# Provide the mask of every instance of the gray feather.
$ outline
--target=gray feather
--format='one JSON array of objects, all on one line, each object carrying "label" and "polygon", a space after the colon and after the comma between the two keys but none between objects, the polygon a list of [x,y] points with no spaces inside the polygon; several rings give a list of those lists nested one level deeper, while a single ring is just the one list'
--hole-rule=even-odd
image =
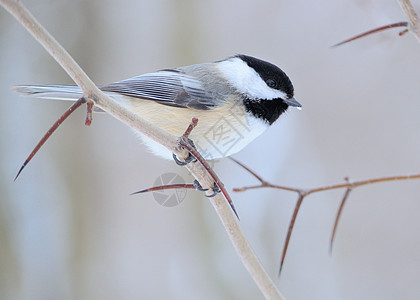
[{"label": "gray feather", "polygon": [[203,87],[201,82],[193,77],[186,74],[178,69],[166,70],[145,74],[107,85],[100,88],[104,91],[117,93],[136,98],[152,100],[165,105],[180,107],[186,107],[199,110],[209,110],[218,105],[214,98],[214,94],[206,91]]},{"label": "gray feather", "polygon": [[[207,68],[203,71],[202,65],[195,65],[173,69],[169,69],[137,76],[100,87],[101,90],[107,93],[115,93],[136,98],[155,101],[164,105],[201,110],[210,110],[216,108],[224,102],[224,98],[227,94],[231,94],[233,91],[226,91],[226,85],[221,84],[215,69],[212,64],[207,64]],[[27,96],[33,96],[38,98],[75,101],[82,96],[82,91],[78,86],[66,85],[23,85],[14,87],[15,90]]]}]

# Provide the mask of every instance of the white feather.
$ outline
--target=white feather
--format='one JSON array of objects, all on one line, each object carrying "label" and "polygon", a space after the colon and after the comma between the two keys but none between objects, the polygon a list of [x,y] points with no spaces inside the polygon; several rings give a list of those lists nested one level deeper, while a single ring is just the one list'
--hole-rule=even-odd
[{"label": "white feather", "polygon": [[269,100],[281,98],[282,99],[288,99],[287,95],[283,92],[279,90],[273,89],[269,87],[255,70],[247,65],[248,64],[238,57],[234,57],[227,60],[218,63],[218,68],[226,78],[238,91],[247,96],[251,99],[264,99]]}]

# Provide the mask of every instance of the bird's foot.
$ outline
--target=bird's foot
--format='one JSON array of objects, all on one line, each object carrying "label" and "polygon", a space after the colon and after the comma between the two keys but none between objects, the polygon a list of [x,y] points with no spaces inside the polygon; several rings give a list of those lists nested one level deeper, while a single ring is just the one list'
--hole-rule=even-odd
[{"label": "bird's foot", "polygon": [[[190,152],[187,158],[183,161],[179,160],[177,156],[173,152],[173,158],[176,164],[180,166],[184,166],[192,162],[197,162],[197,160]],[[188,141],[192,146],[195,150],[196,148],[193,141],[190,139],[188,139]]]},{"label": "bird's foot", "polygon": [[[208,195],[205,196],[209,198],[210,198],[215,196],[222,191],[220,189],[215,183],[212,189],[213,193],[214,194]],[[197,180],[194,180],[193,184],[196,189],[196,190],[205,192],[206,191],[210,190],[208,189],[204,189]]]}]

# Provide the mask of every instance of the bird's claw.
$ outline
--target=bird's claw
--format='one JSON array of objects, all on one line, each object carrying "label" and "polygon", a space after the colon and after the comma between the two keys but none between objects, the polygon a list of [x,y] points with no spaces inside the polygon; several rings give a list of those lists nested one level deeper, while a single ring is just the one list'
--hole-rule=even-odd
[{"label": "bird's claw", "polygon": [[173,154],[173,158],[176,164],[180,166],[184,166],[190,163],[191,162],[196,162],[197,160],[194,156],[189,153],[189,155],[184,161],[180,161],[177,157],[176,154]]},{"label": "bird's claw", "polygon": [[[209,195],[205,195],[206,197],[211,198],[215,196],[222,191],[220,189],[215,183],[212,189],[213,190],[213,194]],[[201,185],[197,180],[194,180],[193,184],[196,189],[196,190],[205,192],[206,191],[210,190],[208,189],[204,189]]]},{"label": "bird's claw", "polygon": [[[184,161],[180,161],[176,155],[176,154],[173,153],[173,158],[176,164],[180,166],[184,166],[192,162],[197,162],[197,160],[190,152],[187,158]],[[188,141],[191,145],[192,147],[196,149],[196,148],[193,141],[190,139],[188,139]]]}]

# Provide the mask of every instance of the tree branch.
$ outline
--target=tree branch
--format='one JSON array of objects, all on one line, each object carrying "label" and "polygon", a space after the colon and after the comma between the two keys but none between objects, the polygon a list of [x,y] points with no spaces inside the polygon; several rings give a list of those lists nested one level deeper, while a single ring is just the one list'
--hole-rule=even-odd
[{"label": "tree branch", "polygon": [[334,48],[353,41],[372,34],[389,29],[394,28],[400,27],[404,27],[406,28],[405,30],[400,32],[399,34],[400,36],[404,34],[407,30],[408,23],[406,22],[398,22],[396,23],[390,24],[379,27],[360,34],[352,37],[334,45],[330,48]]},{"label": "tree branch", "polygon": [[[5,0],[0,0],[0,4],[20,22],[62,67],[75,82],[83,91],[83,97],[94,101],[97,106],[124,123],[130,127],[138,131],[164,146],[177,155],[184,158],[188,156],[188,152],[179,150],[179,142],[177,137],[161,130],[138,116],[112,100],[96,87],[96,86],[68,53],[37,21],[23,5],[19,1]],[[245,238],[233,213],[222,195],[218,194],[210,200],[223,224],[242,261],[263,294],[266,298],[273,299],[285,299],[276,288],[274,284],[267,274]],[[190,172],[199,182],[203,188],[211,188],[214,182],[201,164],[190,164],[186,166]]]},{"label": "tree branch", "polygon": [[259,185],[246,186],[239,188],[234,188],[233,191],[238,192],[242,192],[253,189],[271,188],[298,193],[298,198],[289,226],[288,232],[285,240],[280,263],[279,276],[280,276],[290,240],[296,219],[302,203],[305,198],[311,194],[330,190],[347,188],[342,200],[339,209],[337,213],[330,241],[330,252],[332,251],[332,247],[338,224],[344,205],[348,198],[351,191],[356,188],[361,186],[390,181],[397,181],[415,179],[420,179],[420,174],[405,175],[397,176],[383,177],[357,181],[353,182],[346,177],[345,182],[337,184],[312,188],[299,188],[289,187],[273,184],[265,180],[254,171],[235,159],[231,158],[231,159],[260,181]]},{"label": "tree branch", "polygon": [[397,0],[400,5],[403,11],[406,15],[408,19],[410,27],[410,32],[412,32],[420,43],[420,20],[410,0]]},{"label": "tree branch", "polygon": [[345,40],[332,46],[332,48],[342,45],[367,36],[387,29],[399,27],[405,27],[407,28],[399,33],[400,36],[408,32],[412,32],[420,43],[420,19],[413,7],[410,0],[398,0],[398,4],[399,3],[403,11],[406,15],[409,22],[399,22],[379,27],[368,31],[358,35]]},{"label": "tree branch", "polygon": [[420,179],[420,174],[413,174],[407,175],[394,176],[375,178],[351,182],[346,181],[346,182],[325,186],[306,189],[304,188],[299,188],[289,187],[273,184],[266,181],[262,184],[250,186],[246,186],[239,188],[232,189],[236,192],[243,192],[247,190],[253,189],[266,188],[271,188],[301,193],[307,196],[314,193],[320,192],[337,189],[348,188],[356,188],[365,185],[384,182],[393,181],[397,181],[415,179]]}]

